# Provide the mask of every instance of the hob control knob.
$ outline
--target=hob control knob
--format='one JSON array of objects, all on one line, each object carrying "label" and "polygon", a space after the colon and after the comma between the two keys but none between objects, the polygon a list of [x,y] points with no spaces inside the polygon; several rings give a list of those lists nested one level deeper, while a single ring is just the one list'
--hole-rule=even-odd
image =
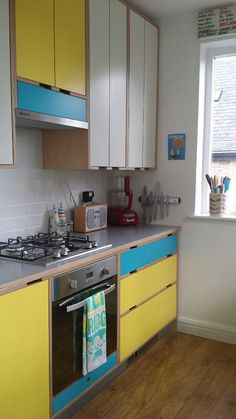
[{"label": "hob control knob", "polygon": [[105,276],[103,275],[108,275],[110,271],[109,270],[107,267],[104,267],[101,272],[101,275]]},{"label": "hob control knob", "polygon": [[78,281],[76,280],[71,280],[69,284],[70,288],[74,289],[77,288],[78,288]]}]

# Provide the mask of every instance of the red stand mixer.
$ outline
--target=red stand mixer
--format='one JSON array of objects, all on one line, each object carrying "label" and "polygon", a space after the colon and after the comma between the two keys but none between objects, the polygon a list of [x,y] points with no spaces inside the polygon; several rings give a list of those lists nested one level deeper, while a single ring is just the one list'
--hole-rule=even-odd
[{"label": "red stand mixer", "polygon": [[116,190],[111,192],[111,204],[108,210],[108,223],[114,225],[126,226],[127,225],[137,225],[139,221],[138,215],[135,211],[131,209],[132,205],[133,198],[133,194],[130,190],[130,176],[117,176],[116,179]]}]

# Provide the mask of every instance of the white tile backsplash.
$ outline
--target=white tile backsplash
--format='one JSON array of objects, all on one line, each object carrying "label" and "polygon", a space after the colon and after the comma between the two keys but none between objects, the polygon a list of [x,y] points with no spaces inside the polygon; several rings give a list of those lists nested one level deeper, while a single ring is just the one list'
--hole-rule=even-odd
[{"label": "white tile backsplash", "polygon": [[22,236],[34,234],[40,231],[48,231],[49,211],[53,208],[53,204],[59,205],[62,202],[67,215],[72,213],[73,205],[67,185],[68,182],[77,203],[83,190],[94,190],[95,194],[95,200],[102,203],[107,202],[107,193],[112,175],[108,172],[102,171],[76,171],[42,170],[42,140],[40,130],[17,129],[16,144],[16,169],[0,169],[0,240],[3,241],[9,237]]}]

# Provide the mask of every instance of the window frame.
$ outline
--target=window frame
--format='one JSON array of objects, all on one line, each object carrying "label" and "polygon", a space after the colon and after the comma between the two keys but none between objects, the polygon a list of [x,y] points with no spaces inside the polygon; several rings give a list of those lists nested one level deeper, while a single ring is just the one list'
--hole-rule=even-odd
[{"label": "window frame", "polygon": [[200,58],[199,81],[199,95],[198,118],[198,141],[197,154],[196,177],[195,200],[195,215],[208,215],[208,202],[209,186],[206,180],[205,174],[209,172],[211,157],[211,140],[212,107],[213,85],[213,58],[219,56],[236,55],[236,38],[215,41],[203,42],[200,46]]}]

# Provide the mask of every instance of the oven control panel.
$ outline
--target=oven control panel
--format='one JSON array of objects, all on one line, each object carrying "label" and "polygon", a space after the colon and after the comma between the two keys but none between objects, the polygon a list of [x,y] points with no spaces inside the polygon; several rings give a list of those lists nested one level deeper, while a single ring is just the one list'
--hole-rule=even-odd
[{"label": "oven control panel", "polygon": [[72,272],[52,279],[52,301],[56,301],[87,288],[91,285],[93,286],[116,275],[117,275],[117,257],[115,256],[95,263],[79,269]]}]

